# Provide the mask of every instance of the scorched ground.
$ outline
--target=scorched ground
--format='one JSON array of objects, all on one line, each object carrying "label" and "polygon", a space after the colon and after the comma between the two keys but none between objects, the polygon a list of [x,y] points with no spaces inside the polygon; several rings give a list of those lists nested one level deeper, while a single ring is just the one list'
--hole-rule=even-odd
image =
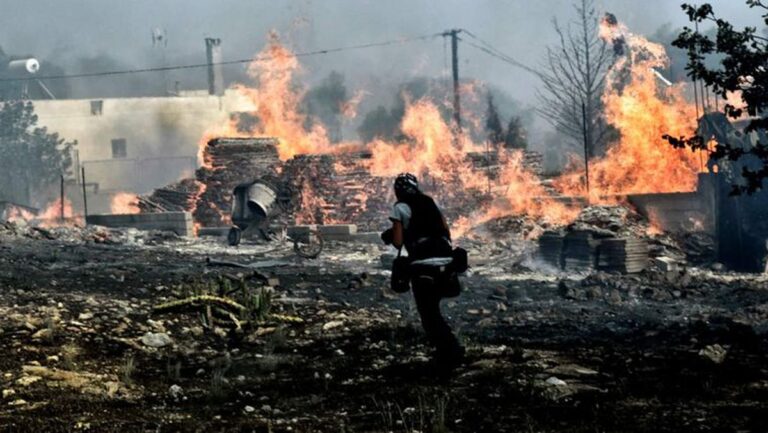
[{"label": "scorched ground", "polygon": [[[389,277],[379,262],[385,248],[373,244],[331,243],[317,260],[298,259],[287,243],[252,244],[231,250],[220,239],[192,240],[157,234],[92,228],[37,230],[7,224],[0,229],[1,397],[0,423],[5,431],[190,431],[396,432],[563,431],[760,431],[768,408],[767,338],[768,292],[766,279],[693,270],[669,277],[652,270],[635,276],[595,273],[590,276],[543,273],[530,259],[523,241],[465,242],[474,258],[463,295],[443,306],[469,350],[467,362],[447,383],[431,377],[426,349],[411,296],[395,296],[387,291]],[[256,324],[238,330],[230,319],[212,318],[204,306],[157,311],[157,305],[225,286],[230,290],[271,289],[271,310]]]}]

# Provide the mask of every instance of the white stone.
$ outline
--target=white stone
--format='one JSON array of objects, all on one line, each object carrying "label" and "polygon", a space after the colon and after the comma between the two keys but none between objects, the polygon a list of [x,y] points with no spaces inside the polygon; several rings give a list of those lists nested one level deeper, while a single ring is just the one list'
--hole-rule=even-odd
[{"label": "white stone", "polygon": [[558,386],[567,386],[566,382],[554,376],[552,376],[546,380],[546,383],[551,385]]},{"label": "white stone", "polygon": [[150,347],[159,348],[172,344],[172,339],[165,333],[155,333],[147,332],[140,339],[143,344]]}]

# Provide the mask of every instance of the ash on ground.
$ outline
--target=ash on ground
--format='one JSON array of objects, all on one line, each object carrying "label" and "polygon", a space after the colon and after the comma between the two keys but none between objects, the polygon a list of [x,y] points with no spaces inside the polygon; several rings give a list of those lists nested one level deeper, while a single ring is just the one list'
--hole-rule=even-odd
[{"label": "ash on ground", "polygon": [[[261,431],[265,432],[494,431],[760,431],[768,403],[768,277],[717,272],[712,265],[694,266],[687,259],[706,251],[706,243],[668,235],[652,235],[643,219],[622,207],[588,207],[575,224],[567,228],[546,227],[523,217],[490,221],[456,242],[470,250],[471,266],[460,297],[443,301],[443,308],[468,351],[467,360],[447,382],[430,374],[429,355],[411,296],[389,292],[389,271],[381,263],[393,252],[380,244],[330,242],[314,261],[297,257],[288,241],[246,242],[234,249],[218,238],[187,239],[165,233],[98,228],[36,228],[8,223],[0,225],[0,341],[5,352],[0,359],[0,423],[7,431]],[[651,261],[647,270],[632,274],[596,271],[576,272],[548,267],[536,258],[536,237],[550,230],[588,232],[609,238],[633,237],[647,240],[653,258],[670,258],[669,266]]]}]

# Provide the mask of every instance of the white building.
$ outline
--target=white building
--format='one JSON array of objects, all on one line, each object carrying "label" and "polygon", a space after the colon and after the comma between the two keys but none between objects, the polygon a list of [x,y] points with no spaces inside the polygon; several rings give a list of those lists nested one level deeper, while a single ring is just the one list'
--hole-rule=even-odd
[{"label": "white building", "polygon": [[210,95],[207,91],[182,93],[178,96],[104,99],[92,100],[37,100],[33,102],[39,125],[44,126],[67,140],[77,140],[73,171],[79,172],[79,167],[85,167],[87,184],[95,184],[99,192],[121,191],[143,193],[177,180],[184,176],[190,176],[197,166],[198,145],[206,130],[225,124],[233,113],[253,110],[252,103],[234,90],[228,90],[221,96]]}]

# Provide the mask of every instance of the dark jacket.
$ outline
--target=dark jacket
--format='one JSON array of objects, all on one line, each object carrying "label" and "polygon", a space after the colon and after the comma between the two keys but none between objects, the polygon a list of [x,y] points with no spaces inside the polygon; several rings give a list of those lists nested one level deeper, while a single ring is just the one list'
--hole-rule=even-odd
[{"label": "dark jacket", "polygon": [[413,260],[417,260],[434,257],[447,257],[451,255],[450,232],[444,225],[442,213],[432,198],[424,194],[420,193],[407,196],[402,201],[410,207],[412,213],[408,228],[404,228],[404,243],[409,255]]}]

